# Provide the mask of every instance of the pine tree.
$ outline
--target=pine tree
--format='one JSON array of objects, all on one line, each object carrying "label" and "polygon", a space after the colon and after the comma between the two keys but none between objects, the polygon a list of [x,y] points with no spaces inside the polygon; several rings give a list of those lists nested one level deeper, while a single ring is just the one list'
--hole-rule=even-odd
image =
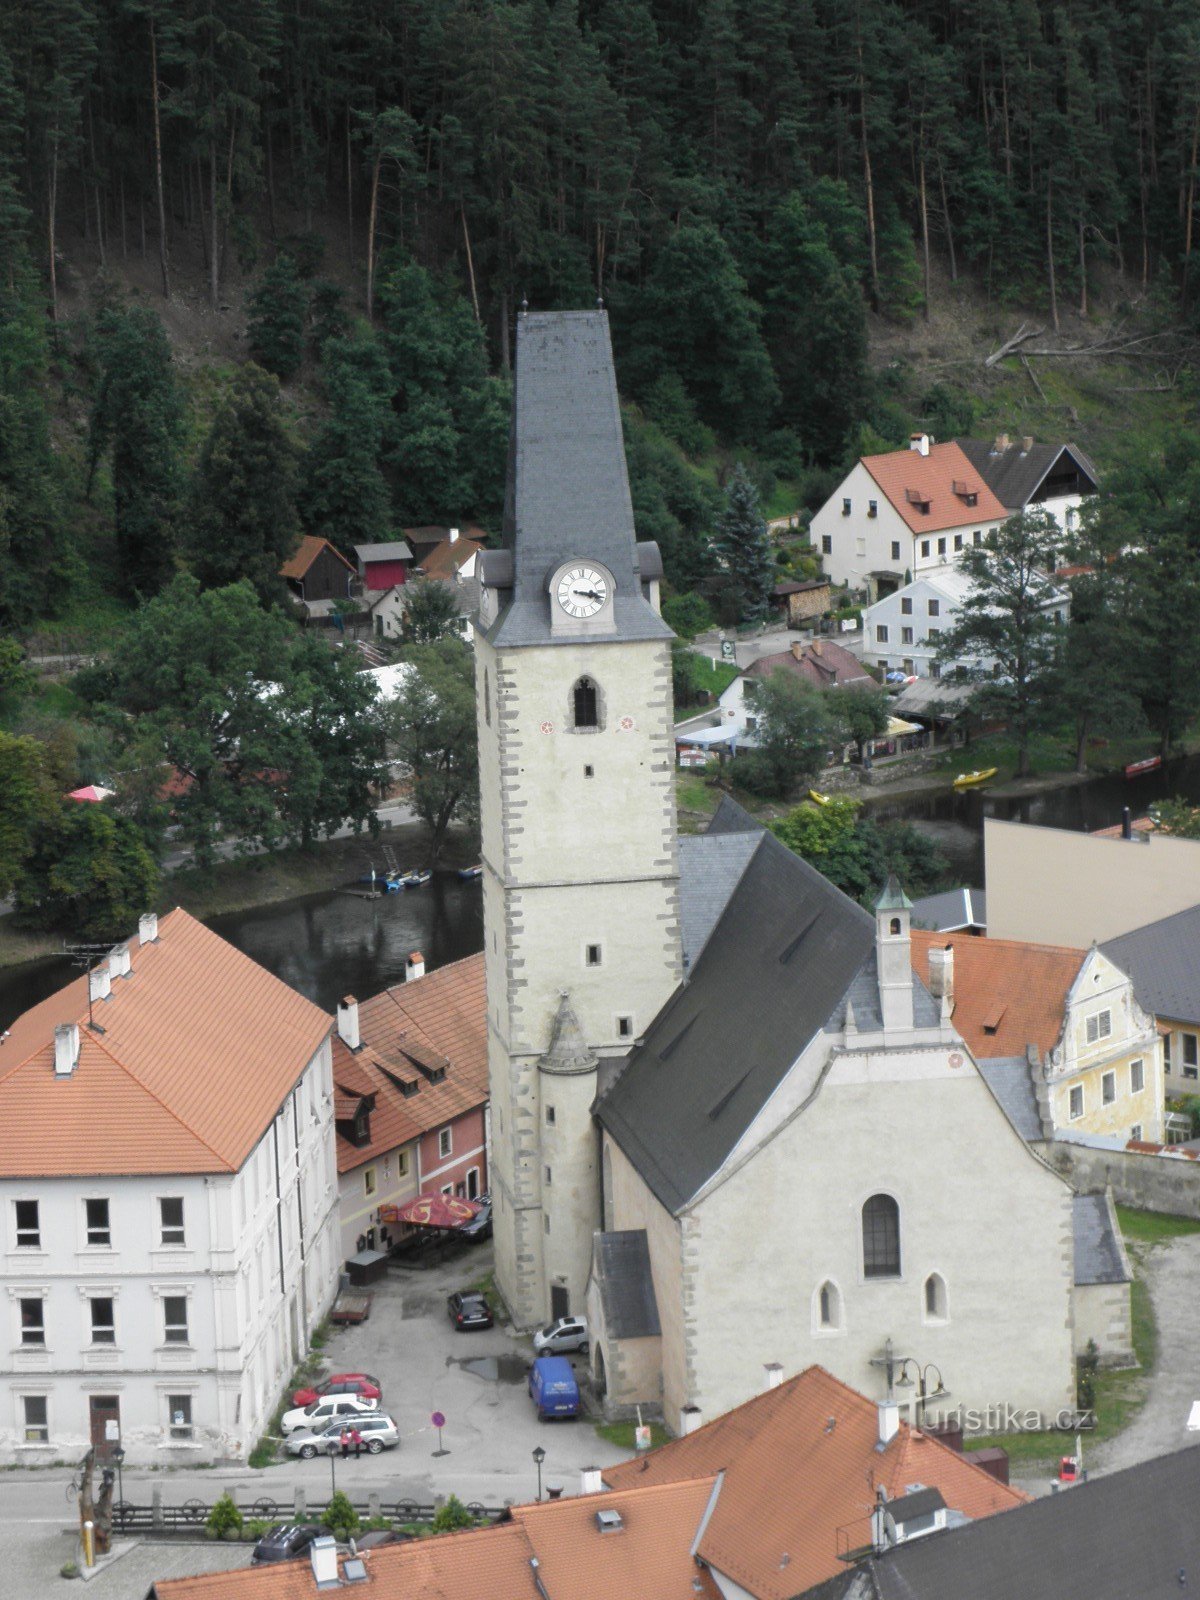
[{"label": "pine tree", "polygon": [[277,379],[250,362],[239,370],[228,400],[215,419],[200,456],[193,487],[191,565],[205,587],[220,587],[247,578],[264,601],[279,600],[284,591],[279,569],[295,550],[301,533],[296,505],[298,451],[288,432]]},{"label": "pine tree", "polygon": [[252,357],[261,366],[283,379],[292,378],[299,370],[304,356],[305,324],[309,302],[309,290],[301,278],[292,255],[283,251],[264,272],[261,283],[249,302],[248,338]]},{"label": "pine tree", "polygon": [[368,335],[353,339],[333,339],[326,344],[324,356],[324,383],[331,413],[305,454],[300,504],[304,525],[312,532],[327,538],[347,554],[355,544],[385,541],[391,518],[390,494],[380,468],[391,393],[390,373],[376,341]]},{"label": "pine tree", "polygon": [[102,375],[91,421],[89,491],[98,461],[111,452],[118,571],[122,592],[131,597],[155,594],[173,574],[179,503],[182,489],[181,452],[184,412],[171,352],[160,318],[150,309],[136,307],[104,313],[97,332]]},{"label": "pine tree", "polygon": [[718,605],[723,620],[727,622],[756,622],[765,618],[774,581],[774,550],[760,507],[758,491],[741,462],[735,464],[727,485],[725,506],[717,519],[713,540],[713,553],[721,574],[715,585]]}]

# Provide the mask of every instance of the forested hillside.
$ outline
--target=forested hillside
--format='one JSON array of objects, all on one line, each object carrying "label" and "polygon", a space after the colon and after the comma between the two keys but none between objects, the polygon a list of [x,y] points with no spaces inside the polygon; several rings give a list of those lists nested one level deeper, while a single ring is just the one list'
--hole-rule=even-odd
[{"label": "forested hillside", "polygon": [[[1068,311],[1085,314],[1097,275],[1187,308],[1200,132],[1200,20],[1183,0],[928,0],[697,0],[559,0],[45,0],[0,12],[0,621],[15,625],[53,614],[78,578],[88,526],[116,532],[116,587],[126,598],[153,593],[181,561],[212,583],[271,562],[305,528],[346,544],[404,521],[496,520],[502,471],[511,326],[519,304],[610,306],[623,393],[639,407],[630,456],[642,531],[661,538],[677,585],[695,580],[713,499],[679,456],[702,457],[715,438],[784,477],[839,462],[867,424],[886,437],[903,424],[867,361],[867,317],[901,324],[936,309],[940,286],[967,279],[995,304],[1033,306],[1052,329]],[[185,373],[159,319],[204,296],[215,320],[247,306],[245,354],[279,378]],[[266,461],[274,478],[257,519],[212,502],[250,492]],[[288,404],[286,387],[303,370],[313,403]],[[124,291],[131,261],[140,268],[138,305]]]}]

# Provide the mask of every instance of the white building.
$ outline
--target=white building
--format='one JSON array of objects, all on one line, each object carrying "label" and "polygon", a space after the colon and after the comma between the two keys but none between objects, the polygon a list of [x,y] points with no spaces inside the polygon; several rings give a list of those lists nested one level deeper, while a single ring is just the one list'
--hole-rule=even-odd
[{"label": "white building", "polygon": [[962,439],[955,441],[1000,501],[1013,513],[1027,508],[1044,510],[1052,514],[1066,535],[1078,527],[1078,514],[1086,498],[1097,492],[1098,474],[1088,458],[1074,444],[1038,444],[1030,435],[1011,440],[1007,434],[1000,434],[992,441]]},{"label": "white building", "polygon": [[866,593],[872,601],[918,576],[954,564],[969,545],[978,545],[1007,518],[1007,509],[957,442],[933,443],[927,434],[914,435],[909,449],[862,457],[812,520],[809,532],[814,549],[821,554],[825,572],[835,582]]},{"label": "white building", "polygon": [[[898,671],[920,678],[938,678],[956,666],[992,672],[997,664],[992,658],[962,657],[947,661],[941,637],[955,627],[960,618],[961,606],[972,590],[972,579],[957,568],[949,567],[922,575],[893,593],[887,594],[863,611],[863,660],[885,671]],[[1064,623],[1069,617],[1070,595],[1047,584],[1042,609]]]},{"label": "white building", "polygon": [[91,1442],[101,1458],[119,1441],[131,1462],[160,1466],[245,1457],[262,1434],[280,1393],[335,1294],[339,1264],[329,1017],[178,908],[162,919],[142,917],[137,941],[114,949],[106,962],[18,1018],[0,1044],[0,1183],[9,1355],[0,1359],[0,1462],[27,1465],[80,1457]]}]

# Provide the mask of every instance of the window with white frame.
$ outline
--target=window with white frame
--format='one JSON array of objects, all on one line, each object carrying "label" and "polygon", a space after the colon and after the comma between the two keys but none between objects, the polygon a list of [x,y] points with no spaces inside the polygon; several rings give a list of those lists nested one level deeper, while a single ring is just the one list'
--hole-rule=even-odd
[{"label": "window with white frame", "polygon": [[188,1313],[188,1300],[186,1295],[168,1295],[163,1297],[164,1341],[169,1344],[187,1344],[189,1340]]},{"label": "window with white frame", "polygon": [[49,1438],[48,1421],[48,1396],[27,1394],[21,1397],[23,1417],[24,1442],[28,1444],[46,1444]]},{"label": "window with white frame", "polygon": [[1139,1142],[1142,1138],[1143,1130],[1141,1124],[1134,1124],[1131,1129],[1131,1139]]},{"label": "window with white frame", "polygon": [[1084,1113],[1084,1091],[1082,1085],[1076,1085],[1069,1090],[1069,1116],[1071,1120],[1076,1120],[1082,1117]]},{"label": "window with white frame", "polygon": [[452,1152],[452,1129],[449,1125],[439,1130],[438,1139],[439,1157],[448,1157]]},{"label": "window with white frame", "polygon": [[85,1199],[86,1242],[90,1246],[111,1247],[111,1236],[109,1203],[106,1198]]},{"label": "window with white frame", "polygon": [[876,1194],[864,1203],[862,1210],[863,1270],[866,1278],[900,1276],[901,1267],[899,1220],[899,1208],[894,1198],[886,1194]]},{"label": "window with white frame", "polygon": [[115,1303],[111,1295],[89,1298],[91,1341],[94,1344],[115,1344]]},{"label": "window with white frame", "polygon": [[376,1193],[376,1169],[372,1167],[364,1170],[364,1193],[368,1198]]},{"label": "window with white frame", "polygon": [[409,1169],[409,1152],[406,1150],[401,1150],[396,1153],[397,1171],[397,1177],[400,1178],[407,1176]]},{"label": "window with white frame", "polygon": [[20,1324],[20,1341],[23,1346],[43,1347],[45,1343],[45,1330],[44,1301],[41,1296],[23,1297],[19,1300]]},{"label": "window with white frame", "polygon": [[166,1396],[169,1438],[175,1440],[189,1440],[193,1438],[192,1396],[188,1394]]},{"label": "window with white frame", "polygon": [[1086,1018],[1086,1041],[1090,1045],[1110,1036],[1112,1031],[1110,1010],[1105,1009]]},{"label": "window with white frame", "polygon": [[1198,1052],[1197,1034],[1189,1032],[1182,1032],[1180,1036],[1182,1043],[1183,1077],[1194,1079],[1200,1074],[1200,1056]]},{"label": "window with white frame", "polygon": [[1110,1070],[1102,1074],[1102,1104],[1107,1105],[1112,1104],[1116,1097],[1116,1077],[1115,1070]]},{"label": "window with white frame", "polygon": [[184,1202],[182,1197],[159,1197],[160,1223],[160,1237],[162,1246],[183,1246],[185,1242],[184,1213]]},{"label": "window with white frame", "polygon": [[1170,1032],[1162,1034],[1163,1060],[1165,1073],[1170,1075],[1171,1069],[1171,1052],[1172,1036]]},{"label": "window with white frame", "polygon": [[16,1240],[17,1248],[28,1249],[40,1249],[39,1201],[33,1199],[14,1201]]},{"label": "window with white frame", "polygon": [[1144,1091],[1144,1060],[1138,1059],[1130,1063],[1130,1093],[1135,1094]]},{"label": "window with white frame", "polygon": [[888,625],[876,624],[876,641],[879,643],[885,643],[889,642],[889,632]]}]

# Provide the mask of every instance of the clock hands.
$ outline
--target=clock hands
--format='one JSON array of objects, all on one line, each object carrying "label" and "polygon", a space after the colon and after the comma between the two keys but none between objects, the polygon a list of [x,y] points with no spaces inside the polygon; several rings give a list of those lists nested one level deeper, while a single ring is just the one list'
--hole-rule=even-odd
[{"label": "clock hands", "polygon": [[587,590],[573,589],[572,594],[574,597],[602,602],[605,597],[603,594],[592,590]]}]

